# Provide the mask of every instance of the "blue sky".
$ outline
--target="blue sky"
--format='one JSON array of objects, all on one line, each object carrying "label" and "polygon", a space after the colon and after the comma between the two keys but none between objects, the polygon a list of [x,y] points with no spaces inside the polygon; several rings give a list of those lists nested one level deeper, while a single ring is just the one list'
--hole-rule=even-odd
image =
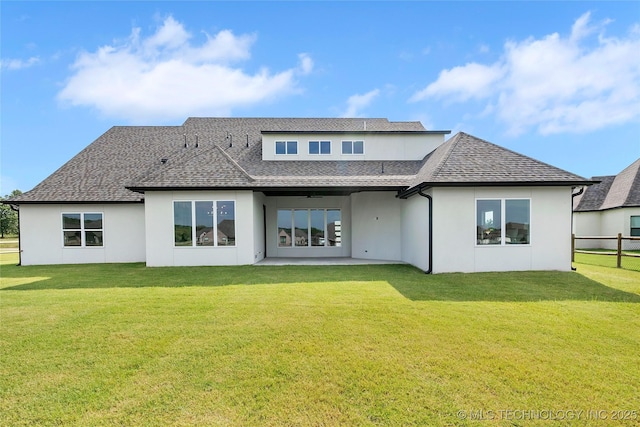
[{"label": "blue sky", "polygon": [[1,119],[1,195],[14,189],[29,190],[114,125],[181,125],[188,116],[279,117],[386,117],[392,120],[420,120],[427,129],[463,131],[586,177],[617,174],[640,156],[640,2],[246,2],[81,2],[0,1]]}]

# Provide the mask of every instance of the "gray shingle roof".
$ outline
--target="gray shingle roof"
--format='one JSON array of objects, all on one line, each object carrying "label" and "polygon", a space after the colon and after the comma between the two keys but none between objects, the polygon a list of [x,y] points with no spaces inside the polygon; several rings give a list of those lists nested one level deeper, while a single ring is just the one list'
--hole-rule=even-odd
[{"label": "gray shingle roof", "polygon": [[113,127],[32,190],[11,200],[16,203],[55,202],[142,202],[144,189],[253,188],[348,188],[373,189],[386,188],[399,190],[426,182],[435,185],[466,182],[472,184],[491,182],[553,182],[558,183],[585,182],[582,178],[463,133],[458,134],[421,161],[262,161],[261,142],[263,131],[295,132],[314,131],[353,132],[427,132],[419,122],[391,122],[386,119],[276,118],[188,118],[182,126],[145,127],[141,126]]},{"label": "gray shingle roof", "polygon": [[581,212],[604,210],[625,207],[636,207],[640,206],[640,159],[638,159],[617,175],[613,176],[594,177],[593,180],[602,181],[599,183],[587,188],[574,205],[574,211]]},{"label": "gray shingle roof", "polygon": [[578,182],[586,182],[584,178],[470,135],[460,132],[451,138],[427,156],[419,172],[411,181],[411,187],[424,184],[435,186],[469,184],[540,184],[544,185],[565,183],[569,185]]}]

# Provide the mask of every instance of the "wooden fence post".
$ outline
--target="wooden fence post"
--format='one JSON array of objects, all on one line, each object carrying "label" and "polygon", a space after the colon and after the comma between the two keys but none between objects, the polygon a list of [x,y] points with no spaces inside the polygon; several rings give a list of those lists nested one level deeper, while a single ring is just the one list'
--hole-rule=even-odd
[{"label": "wooden fence post", "polygon": [[622,233],[618,233],[617,240],[617,268],[621,268],[622,248]]},{"label": "wooden fence post", "polygon": [[575,262],[575,239],[575,233],[572,233],[571,248],[571,262]]}]

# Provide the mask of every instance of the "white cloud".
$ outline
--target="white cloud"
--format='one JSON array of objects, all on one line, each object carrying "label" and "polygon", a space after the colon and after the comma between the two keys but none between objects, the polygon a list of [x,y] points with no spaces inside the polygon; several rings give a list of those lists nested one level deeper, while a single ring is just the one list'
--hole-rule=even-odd
[{"label": "white cloud", "polygon": [[26,60],[18,59],[2,59],[0,62],[0,68],[11,70],[18,70],[31,67],[39,63],[40,61],[39,57],[31,57]]},{"label": "white cloud", "polygon": [[174,18],[168,16],[152,36],[142,37],[140,28],[134,28],[129,38],[123,42],[101,47],[94,52],[84,52],[79,55],[72,67],[73,73],[57,96],[60,100],[75,106],[86,106],[95,108],[104,115],[121,118],[137,123],[153,120],[183,119],[191,115],[229,115],[233,108],[269,101],[277,97],[298,92],[296,76],[311,73],[314,63],[308,54],[299,54],[299,66],[275,73],[263,68],[253,73],[246,72],[234,63],[247,60],[251,57],[250,49],[256,39],[255,35],[234,35],[230,30],[223,30],[212,36],[205,33],[207,40],[200,44],[192,43],[192,35]]},{"label": "white cloud", "polygon": [[361,109],[365,108],[379,95],[380,91],[379,89],[375,89],[363,94],[356,94],[349,97],[347,101],[347,108],[341,116],[345,118],[359,117]]},{"label": "white cloud", "polygon": [[299,59],[299,66],[301,73],[305,75],[311,73],[313,69],[314,63],[313,65],[313,61],[309,55],[305,53],[302,53],[298,55]]},{"label": "white cloud", "polygon": [[534,129],[543,134],[588,132],[616,124],[628,122],[640,118],[640,64],[637,59],[640,48],[640,34],[632,29],[625,37],[605,37],[604,30],[609,20],[592,25],[590,13],[585,13],[573,23],[570,35],[563,37],[556,33],[538,39],[530,38],[520,42],[510,41],[505,43],[502,57],[493,64],[472,63],[442,71],[437,80],[412,96],[410,101],[418,101],[426,99],[445,99],[452,102],[464,102],[472,99],[486,102],[481,114],[495,114],[497,118],[506,124],[509,132],[516,135]]}]

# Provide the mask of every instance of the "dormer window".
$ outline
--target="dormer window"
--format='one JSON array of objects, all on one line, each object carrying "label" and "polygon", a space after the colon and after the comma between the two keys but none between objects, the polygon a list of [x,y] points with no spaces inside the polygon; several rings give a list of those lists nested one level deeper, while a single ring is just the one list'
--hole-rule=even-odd
[{"label": "dormer window", "polygon": [[342,141],[342,154],[364,154],[364,141],[358,140],[352,141]]},{"label": "dormer window", "polygon": [[309,141],[309,154],[331,154],[331,142],[329,141]]},{"label": "dormer window", "polygon": [[276,141],[275,144],[276,151],[274,152],[278,155],[293,155],[298,154],[298,141]]}]

